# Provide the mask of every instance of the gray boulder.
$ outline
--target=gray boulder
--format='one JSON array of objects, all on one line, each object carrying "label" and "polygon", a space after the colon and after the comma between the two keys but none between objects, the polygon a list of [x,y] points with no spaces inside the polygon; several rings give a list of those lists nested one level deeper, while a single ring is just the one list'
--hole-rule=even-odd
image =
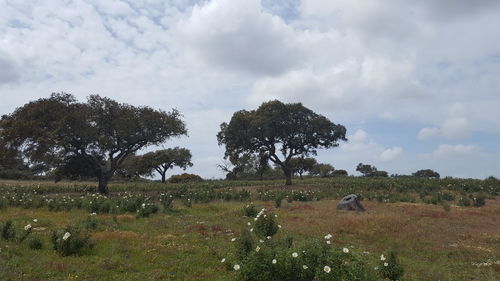
[{"label": "gray boulder", "polygon": [[358,211],[365,211],[364,207],[361,204],[358,199],[357,195],[353,194],[351,194],[346,196],[338,203],[337,208],[339,210]]}]

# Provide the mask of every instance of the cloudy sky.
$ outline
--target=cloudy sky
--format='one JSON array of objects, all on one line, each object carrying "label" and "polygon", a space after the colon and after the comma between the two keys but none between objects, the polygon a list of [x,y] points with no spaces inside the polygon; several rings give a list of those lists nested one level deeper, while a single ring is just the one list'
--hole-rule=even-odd
[{"label": "cloudy sky", "polygon": [[18,1],[0,0],[0,114],[7,114],[31,100],[49,96],[53,92],[70,92],[83,102],[89,94],[97,94],[135,105],[148,105],[166,110],[176,108],[182,112],[189,130],[189,136],[166,143],[164,147],[183,146],[192,150],[195,165],[187,171],[209,178],[223,176],[214,166],[222,161],[224,147],[218,147],[215,136],[221,123],[229,120],[235,110],[255,108],[264,101],[278,99],[287,102],[299,102],[347,128],[349,141],[337,148],[319,152],[318,160],[355,174],[355,165],[361,161],[391,173],[408,174],[422,168],[431,168],[446,176],[483,178],[492,175],[500,177],[500,18],[500,1],[496,0],[406,0],[214,0],[208,1],[186,0],[110,0],[102,1],[66,0]]}]

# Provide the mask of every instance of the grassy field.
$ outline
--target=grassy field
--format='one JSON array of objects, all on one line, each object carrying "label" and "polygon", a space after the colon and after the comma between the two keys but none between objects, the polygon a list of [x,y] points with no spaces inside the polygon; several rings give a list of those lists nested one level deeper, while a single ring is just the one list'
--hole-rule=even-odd
[{"label": "grassy field", "polygon": [[[89,208],[77,207],[64,211],[50,211],[46,206],[31,208],[9,204],[0,210],[0,223],[11,219],[18,234],[28,224],[32,224],[33,230],[28,239],[23,242],[0,240],[0,280],[237,280],[237,274],[225,263],[221,263],[221,259],[228,257],[233,250],[235,244],[230,239],[239,237],[240,233],[252,219],[245,217],[242,209],[249,201],[227,200],[217,199],[207,203],[184,204],[182,200],[176,198],[171,209],[161,209],[148,217],[139,217],[133,212],[96,212],[97,225],[90,233],[94,247],[80,256],[60,256],[54,251],[50,240],[52,231],[89,219]],[[330,234],[334,245],[347,248],[354,254],[361,257],[371,269],[376,266],[380,255],[390,250],[396,251],[405,271],[404,280],[500,280],[500,199],[490,194],[482,207],[465,207],[456,205],[462,191],[443,184],[449,194],[455,194],[456,201],[449,201],[445,204],[425,204],[421,198],[433,197],[432,192],[419,197],[420,191],[409,187],[406,193],[413,194],[416,202],[402,202],[375,197],[361,201],[367,210],[363,214],[335,210],[338,193],[330,190],[344,188],[344,192],[351,191],[351,187],[338,182],[310,180],[304,184],[293,186],[297,190],[316,190],[317,194],[323,194],[321,200],[300,201],[284,200],[280,208],[276,208],[274,200],[256,200],[258,191],[281,190],[278,182],[265,182],[256,187],[250,182],[243,184],[222,182],[218,188],[247,188],[258,209],[264,208],[278,215],[277,220],[282,227],[278,232],[277,237],[293,236],[297,243]],[[4,182],[4,188],[15,186],[16,190],[28,191],[39,183],[22,183]],[[29,249],[29,240],[34,237],[41,238],[44,244],[41,250]],[[60,188],[68,188],[68,184],[42,190],[53,192],[46,196],[59,196]],[[374,188],[378,192],[386,189],[388,194],[404,194],[397,191],[399,185],[392,188]],[[64,195],[84,196],[79,189],[70,188]],[[375,191],[365,187],[356,191],[368,194]],[[152,184],[149,191],[160,192],[160,188]],[[161,186],[162,190],[174,189],[180,186]],[[131,189],[142,194],[146,188]],[[207,189],[193,184],[190,188]],[[357,185],[362,186],[365,182],[360,180]],[[117,185],[119,190],[123,191],[123,185]],[[430,184],[422,180],[422,186]],[[92,185],[86,183],[75,186]],[[388,180],[384,185],[392,184]]]}]

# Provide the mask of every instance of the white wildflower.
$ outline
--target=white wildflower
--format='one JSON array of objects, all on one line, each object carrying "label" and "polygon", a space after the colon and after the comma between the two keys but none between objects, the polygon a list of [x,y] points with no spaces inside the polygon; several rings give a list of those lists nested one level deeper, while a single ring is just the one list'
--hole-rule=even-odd
[{"label": "white wildflower", "polygon": [[269,240],[270,238],[271,240],[271,236],[270,236],[265,237]]},{"label": "white wildflower", "polygon": [[260,239],[259,240],[260,243],[264,243],[264,240]]},{"label": "white wildflower", "polygon": [[232,237],[231,242],[233,242],[238,238],[233,238]]},{"label": "white wildflower", "polygon": [[221,261],[221,263],[224,263],[226,259],[224,257]]},{"label": "white wildflower", "polygon": [[324,238],[324,239],[328,240],[332,238],[332,235],[331,234],[327,234]]},{"label": "white wildflower", "polygon": [[278,225],[278,228],[282,228],[282,226],[280,225]]},{"label": "white wildflower", "polygon": [[328,240],[325,242],[329,245],[332,243],[330,242],[332,241]]},{"label": "white wildflower", "polygon": [[237,265],[233,265],[235,266],[233,267],[235,271],[239,270],[240,269],[240,265],[236,264]]},{"label": "white wildflower", "polygon": [[249,226],[252,224],[249,222],[246,224]]},{"label": "white wildflower", "polygon": [[298,256],[298,254],[299,253],[296,252],[292,253],[292,257],[295,258],[299,257]]},{"label": "white wildflower", "polygon": [[384,255],[382,254],[380,257],[381,262],[382,261],[385,261],[386,259]]},{"label": "white wildflower", "polygon": [[33,222],[36,223],[39,221],[35,218],[34,220],[33,218]]},{"label": "white wildflower", "polygon": [[302,267],[304,270],[308,269],[308,266],[307,265],[303,265]]},{"label": "white wildflower", "polygon": [[248,231],[253,232],[253,228],[249,228],[251,229]]},{"label": "white wildflower", "polygon": [[276,258],[275,260],[274,258],[272,261],[272,264],[276,264],[277,262]]},{"label": "white wildflower", "polygon": [[66,240],[72,235],[68,232],[67,232],[63,235],[62,239],[65,240]]},{"label": "white wildflower", "polygon": [[32,228],[31,224],[29,224],[25,226],[24,229],[25,230],[27,231],[31,229]]},{"label": "white wildflower", "polygon": [[260,251],[260,247],[258,245],[256,248],[256,252],[259,252]]},{"label": "white wildflower", "polygon": [[384,266],[387,267],[388,265],[388,263],[386,262],[384,262]]},{"label": "white wildflower", "polygon": [[349,249],[347,248],[343,248],[343,252],[345,253],[349,253]]},{"label": "white wildflower", "polygon": [[330,273],[331,272],[331,268],[328,266],[324,266],[323,270],[327,273]]}]

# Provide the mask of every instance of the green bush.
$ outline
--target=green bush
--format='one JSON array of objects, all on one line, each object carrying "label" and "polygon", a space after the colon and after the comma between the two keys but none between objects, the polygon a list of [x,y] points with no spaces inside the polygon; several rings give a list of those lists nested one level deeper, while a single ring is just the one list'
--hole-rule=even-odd
[{"label": "green bush", "polygon": [[485,205],[486,203],[486,196],[483,194],[478,194],[474,196],[470,196],[472,197],[473,206],[476,207],[480,207]]},{"label": "green bush", "polygon": [[379,271],[382,278],[384,278],[395,281],[396,280],[400,280],[404,273],[404,270],[401,264],[399,263],[395,252],[391,252],[390,251],[388,259],[383,255],[381,255],[379,265],[380,271]]},{"label": "green bush", "polygon": [[15,237],[15,230],[13,226],[13,224],[11,220],[9,220],[4,223],[4,224],[1,225],[1,238],[5,240],[13,240]]},{"label": "green bush", "polygon": [[78,255],[82,255],[88,252],[93,246],[90,240],[90,236],[88,232],[79,228],[75,226],[69,226],[64,229],[52,232],[52,236],[51,238],[54,250],[62,256]]},{"label": "green bush", "polygon": [[184,173],[180,175],[174,175],[170,177],[168,181],[171,183],[181,183],[196,182],[200,182],[204,180],[198,175],[192,174]]},{"label": "green bush", "polygon": [[257,215],[256,219],[255,228],[254,230],[256,235],[262,238],[273,237],[271,236],[275,235],[279,228],[277,223],[275,219],[275,215],[271,213],[267,213],[267,215],[263,210]]},{"label": "green bush", "polygon": [[159,209],[157,205],[149,203],[143,203],[140,208],[136,211],[137,215],[137,217],[148,217],[152,214],[157,213]]},{"label": "green bush", "polygon": [[28,247],[32,250],[39,250],[43,248],[43,242],[41,238],[37,237],[33,237],[28,240]]},{"label": "green bush", "polygon": [[464,206],[466,207],[471,206],[471,202],[470,199],[464,196],[459,199],[458,204],[460,206]]},{"label": "green bush", "polygon": [[82,223],[83,228],[89,230],[93,230],[97,228],[98,222],[97,218],[96,217],[95,213],[93,213],[87,217]]},{"label": "green bush", "polygon": [[250,203],[243,207],[244,215],[251,218],[257,217],[256,216],[258,212],[254,204],[252,203]]}]

